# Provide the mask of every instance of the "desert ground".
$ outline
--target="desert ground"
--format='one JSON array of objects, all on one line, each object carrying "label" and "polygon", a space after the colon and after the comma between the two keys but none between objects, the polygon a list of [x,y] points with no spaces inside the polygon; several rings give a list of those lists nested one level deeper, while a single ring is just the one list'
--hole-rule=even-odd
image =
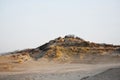
[{"label": "desert ground", "polygon": [[62,63],[48,62],[44,60],[36,60],[38,61],[32,60],[22,63],[11,63],[11,62],[8,57],[7,58],[3,57],[2,57],[0,61],[0,80],[120,80],[120,65],[119,61],[113,61],[113,60],[110,62],[100,62],[100,61],[97,63],[81,63],[77,62],[71,63]]}]

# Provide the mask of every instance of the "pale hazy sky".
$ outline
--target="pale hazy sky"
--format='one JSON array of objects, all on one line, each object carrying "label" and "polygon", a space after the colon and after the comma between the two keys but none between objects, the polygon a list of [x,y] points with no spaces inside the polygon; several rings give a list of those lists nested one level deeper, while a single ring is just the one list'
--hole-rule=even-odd
[{"label": "pale hazy sky", "polygon": [[99,43],[105,43],[120,44],[120,0],[0,0],[0,52],[5,52],[28,48],[33,48],[37,47],[46,42],[57,37],[66,35],[67,34],[73,34],[87,40]]}]

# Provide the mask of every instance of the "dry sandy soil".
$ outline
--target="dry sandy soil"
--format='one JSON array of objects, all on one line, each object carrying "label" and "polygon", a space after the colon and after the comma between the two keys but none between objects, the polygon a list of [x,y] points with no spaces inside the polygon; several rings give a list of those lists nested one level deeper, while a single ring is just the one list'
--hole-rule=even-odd
[{"label": "dry sandy soil", "polygon": [[8,59],[10,58],[1,57],[0,60],[0,80],[120,80],[120,63],[116,62],[103,63],[90,63],[92,64],[84,63],[59,63],[49,62],[43,61],[43,62],[38,60],[38,61],[31,60],[27,62],[19,64],[17,63],[10,63],[12,62]]},{"label": "dry sandy soil", "polygon": [[[106,80],[110,80],[109,78],[107,79],[103,79],[102,74],[105,78],[105,76],[110,76],[114,77],[114,75],[117,76],[115,75],[120,75],[120,70],[120,69],[117,70],[112,72],[111,70],[110,68],[119,68],[120,64],[55,64],[51,63],[47,64],[40,64],[36,62],[32,62],[34,61],[31,62],[22,64],[18,66],[19,65],[15,65],[18,67],[14,67],[13,70],[1,71],[0,74],[0,80],[78,80],[82,79],[80,80],[85,80],[86,77],[86,79],[87,80]],[[108,71],[110,70],[111,72],[107,73],[105,73],[103,72],[107,70]],[[116,77],[114,79],[115,80],[120,80],[120,76],[117,77],[119,79],[115,79]],[[95,77],[95,79],[94,79],[91,77],[90,77],[87,76],[91,76]],[[99,77],[99,79],[96,79],[97,78]],[[97,75],[98,73],[99,75],[99,76]],[[118,72],[119,70],[119,73],[116,72]],[[87,77],[88,77],[89,78],[87,79]],[[106,75],[103,75],[104,74]],[[97,76],[94,76],[95,75]]]},{"label": "dry sandy soil", "polygon": [[87,77],[80,80],[120,80],[120,68],[112,68],[110,69],[109,69],[99,74],[92,76],[91,76],[87,78]]}]

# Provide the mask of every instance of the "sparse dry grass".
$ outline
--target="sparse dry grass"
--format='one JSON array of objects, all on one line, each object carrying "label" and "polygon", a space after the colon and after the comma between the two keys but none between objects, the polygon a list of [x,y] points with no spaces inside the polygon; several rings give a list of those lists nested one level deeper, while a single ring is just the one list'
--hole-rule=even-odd
[{"label": "sparse dry grass", "polygon": [[18,63],[22,63],[31,59],[30,55],[27,53],[21,53],[13,55],[10,57],[12,58],[13,62]]},{"label": "sparse dry grass", "polygon": [[65,61],[66,59],[66,61],[71,59],[74,58],[81,60],[82,60],[88,56],[89,55],[93,55],[93,56],[97,54],[102,55],[106,54],[108,51],[113,51],[110,49],[111,50],[108,49],[96,47],[92,48],[94,47],[82,47],[72,46],[68,47],[60,46],[53,46],[47,51],[46,56],[47,58],[51,58],[52,60]]}]

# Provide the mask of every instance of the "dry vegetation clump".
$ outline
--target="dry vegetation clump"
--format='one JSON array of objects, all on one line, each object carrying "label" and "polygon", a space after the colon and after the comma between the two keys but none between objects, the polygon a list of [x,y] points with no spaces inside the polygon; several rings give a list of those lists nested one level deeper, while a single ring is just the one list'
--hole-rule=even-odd
[{"label": "dry vegetation clump", "polygon": [[55,57],[55,53],[54,50],[51,49],[47,51],[45,57],[48,58],[54,58]]},{"label": "dry vegetation clump", "polygon": [[56,56],[55,54],[55,58],[58,58],[63,56],[61,51],[61,47],[57,46],[56,46],[55,50]]},{"label": "dry vegetation clump", "polygon": [[49,49],[46,53],[46,56],[52,58],[58,58],[62,56],[62,51],[61,53],[62,49],[62,48],[58,46],[53,46],[55,47],[51,47],[50,50]]},{"label": "dry vegetation clump", "polygon": [[70,57],[70,55],[72,52],[68,50],[70,49],[64,48],[61,46],[55,46],[53,47],[49,50],[47,51],[45,57],[53,60],[54,61],[58,61],[60,62],[65,61],[63,62],[68,61],[69,61]]},{"label": "dry vegetation clump", "polygon": [[12,58],[15,63],[22,63],[31,59],[30,55],[28,54],[30,53],[18,53],[20,54],[15,54],[11,56]]}]

